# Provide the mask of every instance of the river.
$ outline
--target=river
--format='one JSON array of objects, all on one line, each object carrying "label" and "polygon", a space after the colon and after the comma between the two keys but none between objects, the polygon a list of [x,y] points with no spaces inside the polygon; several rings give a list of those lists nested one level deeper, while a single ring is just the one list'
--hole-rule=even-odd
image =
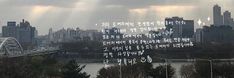
[{"label": "river", "polygon": [[[104,64],[100,63],[82,63],[82,65],[86,65],[86,68],[85,66],[84,71],[91,75],[91,78],[96,78],[96,76],[99,70],[104,67]],[[179,72],[182,65],[187,64],[191,64],[191,61],[190,63],[188,62],[177,62],[175,63],[170,63],[172,67],[174,67],[176,72],[175,75],[176,78],[182,78],[180,76],[180,72]],[[165,63],[153,63],[153,66],[156,67],[160,65],[163,65]]]}]

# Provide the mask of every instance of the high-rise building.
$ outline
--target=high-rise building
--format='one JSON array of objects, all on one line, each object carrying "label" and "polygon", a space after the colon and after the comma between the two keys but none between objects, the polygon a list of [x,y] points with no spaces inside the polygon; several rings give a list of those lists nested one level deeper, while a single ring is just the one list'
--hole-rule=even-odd
[{"label": "high-rise building", "polygon": [[223,17],[221,13],[221,7],[220,6],[216,4],[215,6],[214,4],[213,11],[213,20],[214,26],[219,26],[223,25]]},{"label": "high-rise building", "polygon": [[16,22],[13,21],[7,22],[7,26],[3,26],[2,29],[2,34],[3,32],[2,36],[5,37],[13,37],[17,39],[21,44],[34,44],[35,42],[36,28],[31,26],[29,22],[27,21],[21,20],[23,21],[19,23],[21,24],[16,25]]},{"label": "high-rise building", "polygon": [[184,20],[183,18],[177,17],[174,17],[170,18],[166,18],[165,21],[166,30],[168,30],[172,29],[173,32],[172,37],[177,38],[184,37],[188,38],[192,38],[194,33],[194,21],[192,20]]},{"label": "high-rise building", "polygon": [[229,11],[225,11],[223,14],[224,18],[224,25],[229,25],[230,27],[232,22],[231,13]]},{"label": "high-rise building", "polygon": [[203,26],[201,38],[202,41],[200,42],[205,43],[233,43],[234,41],[233,42],[234,36],[233,31],[231,27],[229,26],[214,26],[210,25],[212,26]]},{"label": "high-rise building", "polygon": [[234,22],[232,17],[231,16],[231,12],[227,11],[223,12],[223,16],[221,13],[221,7],[217,5],[214,5],[213,10],[213,20],[214,26],[225,26],[223,25],[228,26],[232,26],[230,27],[234,28]]},{"label": "high-rise building", "polygon": [[194,21],[192,20],[184,20],[185,24],[182,25],[182,37],[188,38],[192,38],[194,34]]},{"label": "high-rise building", "polygon": [[197,29],[195,35],[195,41],[199,43],[213,43],[211,44],[216,43],[214,44],[221,43],[233,43],[234,35],[233,33],[234,31],[232,30],[234,25],[233,18],[231,16],[231,12],[227,11],[223,12],[223,16],[221,13],[221,7],[217,5],[216,4],[213,8],[213,17],[214,25],[207,26],[203,26],[203,28],[201,29]]},{"label": "high-rise building", "polygon": [[31,26],[29,22],[27,21],[22,20],[22,23],[21,21],[18,29],[19,36],[19,40],[20,42],[30,44],[35,42],[35,34],[36,28]]},{"label": "high-rise building", "polygon": [[203,29],[201,28],[196,29],[196,32],[193,34],[195,34],[194,38],[196,43],[201,43],[203,38],[202,37],[202,33]]},{"label": "high-rise building", "polygon": [[7,21],[7,26],[3,26],[2,29],[2,36],[5,37],[13,37],[17,39],[19,38],[19,36],[17,32],[19,31],[17,29],[19,28],[16,26],[16,22],[14,21],[9,21],[8,23]]},{"label": "high-rise building", "polygon": [[53,41],[53,31],[51,27],[49,30],[48,37],[49,42],[50,41]]}]

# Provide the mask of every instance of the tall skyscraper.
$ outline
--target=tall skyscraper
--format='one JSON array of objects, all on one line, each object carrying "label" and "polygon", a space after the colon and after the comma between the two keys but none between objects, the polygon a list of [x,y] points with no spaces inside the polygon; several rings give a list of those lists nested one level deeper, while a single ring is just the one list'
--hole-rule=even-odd
[{"label": "tall skyscraper", "polygon": [[229,11],[225,11],[223,14],[223,19],[224,25],[230,25],[231,15],[231,14]]},{"label": "tall skyscraper", "polygon": [[223,14],[224,18],[224,25],[229,25],[230,26],[232,22],[231,13],[229,11],[225,11]]},{"label": "tall skyscraper", "polygon": [[165,21],[166,30],[168,30],[172,29],[173,32],[172,37],[179,38],[181,37],[192,38],[194,33],[194,21],[192,20],[184,20],[183,18],[177,17],[173,17],[171,18],[166,18]]},{"label": "tall skyscraper", "polygon": [[214,26],[219,26],[223,25],[223,17],[221,13],[221,7],[220,6],[216,4],[215,6],[214,4],[213,11],[213,20]]}]

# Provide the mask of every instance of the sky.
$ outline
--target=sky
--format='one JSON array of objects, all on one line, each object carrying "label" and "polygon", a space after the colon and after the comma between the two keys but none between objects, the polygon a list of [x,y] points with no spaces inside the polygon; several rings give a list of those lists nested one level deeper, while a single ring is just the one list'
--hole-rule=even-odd
[{"label": "sky", "polygon": [[[95,24],[106,21],[127,20],[125,19],[132,20],[158,20],[163,21],[166,17],[170,17],[177,16],[185,18],[183,19],[194,20],[195,22],[195,28],[201,28],[196,22],[200,20],[206,25],[212,24],[212,7],[216,4],[220,5],[222,8],[222,12],[228,10],[234,14],[234,10],[233,6],[234,0],[0,0],[0,26],[6,25],[7,21],[14,21],[19,22],[23,19],[29,21],[31,25],[37,28],[39,35],[43,35],[48,33],[49,28],[53,28],[54,31],[64,28],[75,28],[79,27],[81,29],[97,29],[101,28],[95,25]],[[211,21],[208,20],[208,18],[211,19]]]}]

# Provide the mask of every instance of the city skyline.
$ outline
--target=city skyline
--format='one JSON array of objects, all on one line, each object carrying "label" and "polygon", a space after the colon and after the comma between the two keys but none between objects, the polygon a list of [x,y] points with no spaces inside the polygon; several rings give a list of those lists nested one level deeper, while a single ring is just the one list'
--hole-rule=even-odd
[{"label": "city skyline", "polygon": [[234,50],[234,10],[233,6],[234,0],[0,0],[0,78],[234,78]]},{"label": "city skyline", "polygon": [[[100,21],[104,21],[106,20],[110,21],[113,17],[113,22],[115,18],[125,18],[137,20],[141,19],[164,20],[164,18],[169,17],[177,16],[182,17],[186,19],[190,19],[194,20],[195,24],[195,28],[199,28],[196,22],[200,19],[204,21],[208,18],[212,19],[212,8],[216,3],[222,7],[222,13],[227,10],[232,13],[234,12],[234,9],[231,8],[234,1],[230,0],[206,0],[208,1],[200,0],[156,0],[148,1],[134,0],[130,0],[126,2],[123,0],[119,1],[109,0],[82,0],[76,1],[78,0],[64,1],[52,1],[44,0],[46,1],[22,0],[15,1],[13,0],[1,0],[1,6],[0,10],[2,10],[0,13],[2,15],[0,18],[0,25],[5,26],[7,21],[14,21],[18,22],[22,19],[28,20],[31,24],[37,28],[40,35],[48,34],[49,27],[57,30],[64,28],[76,28],[78,27],[82,29],[96,29],[100,28],[94,25]],[[211,20],[207,25],[212,24]]]}]

